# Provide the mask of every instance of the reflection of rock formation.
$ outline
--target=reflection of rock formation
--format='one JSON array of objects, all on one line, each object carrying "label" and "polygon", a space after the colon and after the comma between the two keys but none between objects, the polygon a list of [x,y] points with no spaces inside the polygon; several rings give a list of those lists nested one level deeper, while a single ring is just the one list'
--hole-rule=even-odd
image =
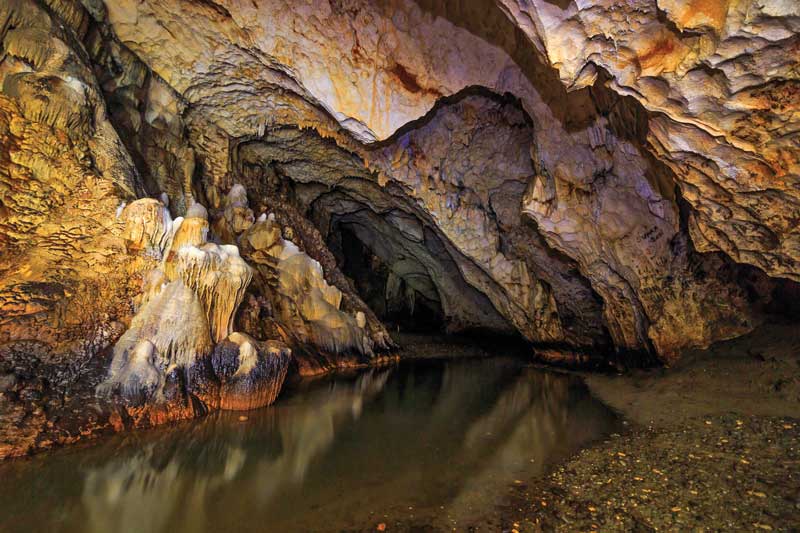
[{"label": "reflection of rock formation", "polygon": [[377,371],[369,370],[359,376],[354,384],[336,384],[330,389],[313,394],[299,411],[284,417],[280,412],[277,417],[277,430],[280,434],[281,445],[284,451],[279,457],[272,461],[261,461],[257,467],[257,476],[260,480],[257,492],[259,501],[265,503],[290,486],[302,487],[308,470],[314,461],[319,459],[328,449],[337,437],[337,429],[344,421],[357,420],[361,416],[364,403],[369,401],[382,392],[391,373],[390,370]]},{"label": "reflection of rock formation", "polygon": [[[114,459],[101,467],[90,469],[85,478],[82,500],[90,518],[88,531],[100,532],[144,530],[154,532],[167,531],[177,518],[179,531],[214,531],[207,516],[226,508],[217,499],[221,491],[231,498],[230,490],[234,484],[241,484],[232,497],[240,505],[262,507],[291,488],[302,487],[307,471],[329,448],[336,438],[337,427],[345,420],[358,420],[364,404],[380,393],[391,372],[368,370],[351,383],[336,383],[331,388],[312,391],[299,404],[253,414],[258,424],[240,428],[232,427],[229,420],[209,420],[179,436],[173,432],[154,443],[133,451],[133,455],[124,459]],[[264,431],[275,433],[275,446],[261,446],[256,443],[265,437]],[[244,510],[231,505],[226,511],[237,515]],[[175,437],[182,441],[181,447],[173,447]],[[142,523],[142,512],[148,516]]]},{"label": "reflection of rock formation", "polygon": [[85,480],[82,502],[98,531],[136,526],[136,510],[151,504],[152,531],[212,531],[228,529],[235,523],[240,530],[338,530],[345,526],[366,527],[371,512],[391,513],[398,507],[414,506],[417,514],[435,521],[445,516],[469,516],[469,505],[490,503],[513,480],[537,473],[548,460],[573,452],[578,446],[608,430],[613,419],[609,411],[592,401],[580,383],[567,377],[522,370],[508,360],[398,368],[392,371],[368,371],[355,378],[340,378],[330,383],[320,383],[268,411],[253,412],[247,424],[222,416],[153,436],[156,441],[127,450],[108,449],[108,463],[92,468]]},{"label": "reflection of rock formation", "polygon": [[132,531],[136,530],[154,532],[163,531],[175,508],[180,504],[181,494],[186,488],[186,484],[180,475],[180,467],[178,463],[171,462],[160,468],[153,466],[154,445],[149,445],[137,455],[122,462],[111,463],[86,473],[82,495],[83,505],[87,512],[86,532]]},{"label": "reflection of rock formation", "polygon": [[472,424],[465,438],[464,455],[469,456],[487,455],[464,485],[458,496],[450,504],[448,512],[467,516],[474,513],[487,491],[504,489],[509,479],[530,479],[531,475],[543,473],[549,464],[569,456],[579,447],[598,437],[613,423],[613,415],[601,405],[590,400],[578,381],[559,376],[532,371],[526,372],[502,393],[490,411]]}]

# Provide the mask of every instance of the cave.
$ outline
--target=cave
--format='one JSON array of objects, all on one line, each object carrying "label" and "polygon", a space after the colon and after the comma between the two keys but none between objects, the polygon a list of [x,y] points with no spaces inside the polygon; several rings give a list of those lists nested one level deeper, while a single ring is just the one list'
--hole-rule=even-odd
[{"label": "cave", "polygon": [[3,0],[0,4],[0,531],[520,531],[791,530],[800,520],[797,438],[800,434],[800,7],[787,0],[637,0],[587,3],[575,0]]},{"label": "cave", "polygon": [[372,247],[367,246],[358,236],[357,222],[336,220],[332,236],[328,243],[343,273],[354,282],[358,294],[388,328],[414,332],[442,332],[445,327],[445,318],[441,301],[433,281],[422,265],[412,257],[398,257],[396,262],[389,263],[391,257],[376,255]]}]

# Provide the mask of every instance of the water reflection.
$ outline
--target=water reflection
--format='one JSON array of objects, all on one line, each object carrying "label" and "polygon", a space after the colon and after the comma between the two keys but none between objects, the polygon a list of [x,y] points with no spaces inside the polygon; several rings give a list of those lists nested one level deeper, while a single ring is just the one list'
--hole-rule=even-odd
[{"label": "water reflection", "polygon": [[215,531],[329,531],[374,527],[375,523],[402,517],[444,527],[484,512],[511,481],[540,472],[547,461],[570,453],[587,441],[608,432],[615,422],[610,412],[593,400],[576,379],[525,368],[516,360],[499,358],[491,360],[417,363],[328,380],[291,392],[273,407],[249,413],[245,423],[229,412],[166,430],[135,433],[91,448],[68,450],[0,467],[0,530],[7,531]]}]

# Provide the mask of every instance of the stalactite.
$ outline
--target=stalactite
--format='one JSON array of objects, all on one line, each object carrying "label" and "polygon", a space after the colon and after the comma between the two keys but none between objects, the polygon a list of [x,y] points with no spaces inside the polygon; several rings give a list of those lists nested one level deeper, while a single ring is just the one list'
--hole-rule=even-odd
[{"label": "stalactite", "polygon": [[234,313],[243,300],[245,291],[252,278],[252,269],[240,258],[237,246],[208,243],[199,248],[192,246],[184,246],[179,249],[177,257],[177,275],[198,294],[204,306],[215,342],[221,341],[232,332],[232,322]]}]

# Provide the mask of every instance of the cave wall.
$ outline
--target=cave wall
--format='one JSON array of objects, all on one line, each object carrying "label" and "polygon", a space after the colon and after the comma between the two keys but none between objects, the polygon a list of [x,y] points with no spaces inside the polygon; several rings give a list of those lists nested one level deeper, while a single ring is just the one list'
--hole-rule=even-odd
[{"label": "cave wall", "polygon": [[[0,66],[0,189],[0,273],[0,342],[22,339],[59,346],[58,351],[80,353],[92,351],[118,333],[115,321],[129,312],[126,300],[135,289],[129,282],[122,225],[114,217],[120,204],[144,193],[139,173],[109,119],[103,95],[84,49],[77,42],[87,32],[88,18],[80,7],[58,13],[38,4],[13,0],[0,5],[3,57]],[[96,300],[97,293],[108,297]]]},{"label": "cave wall", "polygon": [[562,82],[573,89],[592,84],[600,71],[608,75],[608,87],[620,94],[631,96],[654,116],[646,138],[650,149],[673,170],[683,195],[691,205],[690,235],[698,251],[722,250],[736,261],[755,265],[772,275],[798,279],[798,172],[800,168],[797,127],[799,102],[797,58],[800,47],[800,6],[795,2],[776,1],[758,2],[732,0],[680,2],[669,0],[631,2],[621,6],[617,2],[569,3],[560,4],[539,0],[524,2],[501,0],[502,8],[556,70]]},{"label": "cave wall", "polygon": [[[388,336],[339,270],[324,241],[335,224],[349,224],[366,243],[387,236],[384,255],[394,257],[398,248],[419,259],[454,330],[477,326],[524,335],[529,341],[627,352],[672,361],[684,349],[743,334],[763,320],[762,309],[780,278],[798,279],[797,114],[798,8],[785,2],[706,2],[701,5],[643,0],[632,4],[410,0],[264,1],[11,0],[0,8],[2,26],[0,211],[2,343],[36,338],[61,352],[108,345],[131,320],[148,258],[132,252],[119,207],[144,196],[157,197],[175,218],[197,203],[206,206],[213,240],[235,245],[242,235],[224,223],[227,198],[237,182],[244,185],[253,219],[273,213],[343,295],[349,313],[364,312],[372,339],[388,347]],[[265,309],[252,289],[244,302],[253,317]],[[277,194],[289,183],[293,197]]]}]

